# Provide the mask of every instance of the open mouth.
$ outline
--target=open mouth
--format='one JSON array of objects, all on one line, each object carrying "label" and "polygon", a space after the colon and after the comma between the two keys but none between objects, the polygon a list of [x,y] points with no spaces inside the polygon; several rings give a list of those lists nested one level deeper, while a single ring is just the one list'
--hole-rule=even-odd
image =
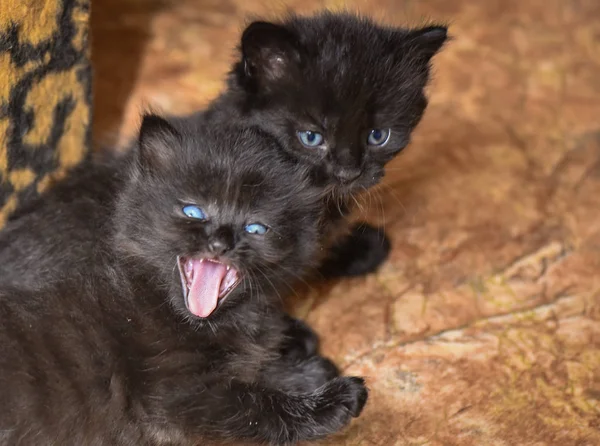
[{"label": "open mouth", "polygon": [[198,317],[205,318],[211,315],[215,310],[226,298],[229,294],[239,283],[239,274],[235,268],[213,259],[186,257],[178,257],[177,262],[181,280],[183,293],[187,308],[193,314]]}]

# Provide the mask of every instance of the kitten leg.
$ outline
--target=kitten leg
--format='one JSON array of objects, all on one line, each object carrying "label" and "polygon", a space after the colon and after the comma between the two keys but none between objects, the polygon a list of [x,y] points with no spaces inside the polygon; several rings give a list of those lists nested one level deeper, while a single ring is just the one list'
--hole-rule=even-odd
[{"label": "kitten leg", "polygon": [[287,314],[283,315],[285,327],[284,334],[285,339],[281,347],[281,355],[289,358],[298,359],[306,358],[317,354],[319,347],[319,339],[317,334],[306,323]]},{"label": "kitten leg", "polygon": [[283,318],[286,327],[284,334],[284,340],[280,349],[280,358],[266,365],[264,376],[269,378],[268,385],[273,388],[300,393],[313,391],[339,375],[339,371],[335,364],[328,359],[318,355],[319,340],[317,334],[305,323],[284,313]]},{"label": "kitten leg", "polygon": [[319,269],[320,274],[325,278],[350,277],[364,275],[373,272],[385,261],[389,254],[390,248],[390,241],[382,230],[371,226],[366,223],[361,223],[354,226],[348,236],[332,247],[328,257]]},{"label": "kitten leg", "polygon": [[338,377],[311,393],[298,395],[288,394],[256,384],[248,384],[236,381],[210,386],[185,386],[180,377],[172,380],[166,389],[163,384],[160,399],[155,394],[152,400],[148,400],[150,416],[147,420],[154,428],[168,425],[182,429],[184,438],[208,436],[232,440],[247,440],[275,445],[287,445],[302,441],[318,439],[338,431],[348,424],[352,417],[359,416],[367,400],[368,392],[361,377]]},{"label": "kitten leg", "polygon": [[267,364],[262,371],[262,379],[266,386],[292,393],[299,394],[312,392],[339,376],[340,373],[336,365],[328,359],[318,355],[314,355],[310,357],[299,359],[292,359],[285,357],[280,358]]}]

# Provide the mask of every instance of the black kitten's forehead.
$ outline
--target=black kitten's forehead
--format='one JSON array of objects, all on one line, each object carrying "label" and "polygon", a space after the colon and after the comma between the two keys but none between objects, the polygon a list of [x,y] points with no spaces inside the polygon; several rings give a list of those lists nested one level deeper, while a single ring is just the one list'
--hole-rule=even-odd
[{"label": "black kitten's forehead", "polygon": [[[216,223],[237,225],[254,222],[277,225],[292,211],[299,210],[309,213],[317,209],[318,203],[301,185],[308,179],[294,170],[293,165],[285,164],[273,156],[261,159],[264,154],[256,153],[254,161],[246,160],[244,155],[240,153],[238,157],[225,157],[222,152],[217,163],[206,161],[190,164],[174,173],[169,173],[163,184],[168,185],[172,199],[181,204],[196,204],[202,207]],[[168,178],[178,177],[178,182],[169,184]],[[243,167],[246,161],[255,165]]]},{"label": "black kitten's forehead", "polygon": [[[277,197],[281,194],[281,187],[278,189],[273,179],[259,171],[237,172],[233,169],[207,169],[201,165],[180,173],[180,181],[178,186],[180,191],[179,195],[183,197],[181,201],[213,203],[219,206],[231,209],[249,209],[250,205],[257,206],[267,201],[277,201]],[[285,185],[283,188],[285,194]]]},{"label": "black kitten's forehead", "polygon": [[397,117],[404,109],[409,108],[420,94],[420,90],[403,86],[403,81],[390,75],[388,79],[377,79],[378,74],[370,78],[365,74],[358,77],[349,67],[346,73],[339,70],[332,70],[327,79],[323,73],[311,67],[307,67],[303,76],[305,82],[285,87],[285,92],[281,90],[275,98],[282,101],[282,107],[286,107],[296,115],[327,129],[338,129],[353,133],[357,128],[363,128],[378,124],[377,117]]},{"label": "black kitten's forehead", "polygon": [[396,102],[402,100],[407,92],[422,88],[426,81],[426,64],[414,61],[414,49],[405,42],[408,31],[378,25],[368,20],[350,15],[327,13],[311,17],[296,17],[286,24],[297,34],[301,46],[305,52],[304,56],[308,62],[300,66],[302,85],[309,87],[303,94],[307,95],[311,91],[328,104],[336,103],[342,108],[374,108],[383,106],[386,100]]},{"label": "black kitten's forehead", "polygon": [[[384,92],[380,94],[376,91],[366,92],[359,91],[354,94],[344,94],[341,90],[333,89],[319,91],[317,94],[304,94],[300,88],[294,100],[285,102],[281,105],[281,114],[289,114],[294,126],[298,130],[326,131],[328,139],[334,138],[341,140],[348,139],[352,141],[358,136],[363,137],[367,129],[378,127],[393,127],[397,121],[401,119],[403,112],[412,107],[412,100],[407,96],[395,97]],[[289,109],[290,105],[293,109]]]},{"label": "black kitten's forehead", "polygon": [[[372,45],[378,45],[371,49],[375,51],[380,47],[392,44],[393,40],[394,30],[374,23],[370,20],[358,17],[351,14],[340,14],[325,13],[312,16],[295,16],[287,22],[287,26],[294,30],[299,39],[301,44],[306,45],[318,43],[323,53],[327,52],[344,55],[349,57],[357,53],[357,48],[362,48],[367,42]],[[370,53],[363,53],[362,56],[366,58]]]}]

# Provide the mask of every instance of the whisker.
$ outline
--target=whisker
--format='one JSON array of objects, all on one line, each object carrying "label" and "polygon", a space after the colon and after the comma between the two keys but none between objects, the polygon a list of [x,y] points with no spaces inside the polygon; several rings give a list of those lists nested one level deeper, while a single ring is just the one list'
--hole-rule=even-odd
[{"label": "whisker", "polygon": [[259,281],[257,277],[251,272],[249,272],[250,276],[250,300],[257,303],[259,294],[263,294],[263,291]]},{"label": "whisker", "polygon": [[365,211],[363,207],[356,198],[353,194],[350,194],[350,196],[356,204],[359,210],[364,214],[365,214]]},{"label": "whisker", "polygon": [[[276,273],[279,271],[281,271],[297,280],[305,285],[311,289],[313,288],[310,283],[306,281],[302,275],[297,272],[278,265],[270,264],[273,266],[270,266],[264,262],[260,264],[266,267],[270,269],[268,270]],[[285,282],[287,286],[293,290],[292,286]],[[284,277],[286,276],[280,275],[278,277]]]},{"label": "whisker", "polygon": [[[379,208],[381,212],[381,217],[382,221],[381,221],[383,229],[383,232],[385,235],[386,231],[386,224],[385,209],[382,196],[381,195],[380,191],[376,191],[379,201],[380,206]],[[383,246],[384,242],[384,238],[382,238],[381,241],[381,246]]]},{"label": "whisker", "polygon": [[408,212],[398,196],[396,194],[393,188],[388,185],[384,183],[379,184],[381,187],[385,187],[390,196],[395,199],[395,200],[402,208],[404,213],[406,214]]},{"label": "whisker", "polygon": [[269,283],[271,286],[273,290],[278,297],[281,303],[285,302],[278,290],[273,283],[269,278],[267,274],[259,267],[258,266],[258,270]]}]

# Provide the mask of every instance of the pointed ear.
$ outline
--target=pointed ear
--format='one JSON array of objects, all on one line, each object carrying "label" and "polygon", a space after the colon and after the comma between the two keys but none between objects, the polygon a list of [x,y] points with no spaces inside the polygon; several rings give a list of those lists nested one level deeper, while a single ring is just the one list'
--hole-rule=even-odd
[{"label": "pointed ear", "polygon": [[144,115],[139,134],[139,161],[142,167],[148,171],[153,171],[170,164],[173,158],[174,148],[182,143],[180,135],[174,127],[166,120],[156,115]]},{"label": "pointed ear", "polygon": [[405,38],[407,41],[409,46],[413,48],[420,58],[427,62],[441,49],[444,43],[448,40],[447,27],[441,26],[429,26],[427,27],[411,31]]},{"label": "pointed ear", "polygon": [[243,33],[241,41],[241,49],[243,61],[243,67],[245,76],[251,79],[260,86],[266,86],[270,83],[280,81],[295,74],[301,59],[298,41],[294,34],[284,27],[273,23],[257,21],[250,24]]}]

